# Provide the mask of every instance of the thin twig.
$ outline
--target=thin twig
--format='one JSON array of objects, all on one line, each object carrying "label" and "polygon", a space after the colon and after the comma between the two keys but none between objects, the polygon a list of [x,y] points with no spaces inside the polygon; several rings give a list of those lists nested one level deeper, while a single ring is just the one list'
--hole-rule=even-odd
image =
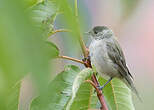
[{"label": "thin twig", "polygon": [[81,46],[82,51],[85,59],[86,58],[87,58],[89,54],[89,50],[86,48],[85,43],[84,43],[81,35],[80,34],[79,42]]},{"label": "thin twig", "polygon": [[[80,34],[79,38],[79,42],[81,46],[82,51],[85,58],[88,57],[88,53],[89,54],[87,50],[88,50],[86,47],[84,42],[83,41],[81,34]],[[78,22],[78,0],[75,0],[74,7],[75,5],[75,14],[77,22]]]},{"label": "thin twig", "polygon": [[95,89],[97,93],[101,94],[101,93],[98,88],[93,81],[89,80],[84,81],[87,82],[91,84]]},{"label": "thin twig", "polygon": [[48,37],[49,37],[59,32],[71,32],[71,30],[65,29],[58,29],[60,30],[56,30],[48,33]]},{"label": "thin twig", "polygon": [[100,100],[103,100],[101,101],[100,101],[102,106],[103,105],[102,107],[104,107],[100,109],[104,110],[108,110],[108,109],[105,103],[105,101],[104,99],[103,101],[104,97],[102,94],[102,91],[98,89],[98,85],[97,87],[96,85],[93,81],[89,80],[84,81],[87,82],[91,84],[95,89],[97,93],[97,95],[99,99]]},{"label": "thin twig", "polygon": [[[104,110],[108,110],[107,105],[106,105],[104,97],[101,90],[100,91],[97,87],[99,84],[95,75],[94,73],[91,78],[92,78],[92,81],[89,80],[88,82],[91,83],[96,90],[97,94],[97,96],[101,104],[101,108],[99,109]],[[79,40],[82,50],[82,51],[84,55],[84,59],[86,59],[84,62],[83,60],[85,67],[89,67],[92,68],[90,59],[87,59],[89,55],[89,51],[86,47],[84,42],[83,41],[82,37],[80,34]],[[78,7],[77,1],[78,0],[75,0],[75,13],[77,21],[78,21],[78,8],[77,5]]]},{"label": "thin twig", "polygon": [[[93,74],[91,78],[93,83],[90,82],[93,86],[96,86],[94,87],[96,89],[96,92],[97,92],[97,96],[101,104],[101,108],[100,108],[101,110],[108,110],[107,105],[106,106],[105,100],[103,94],[102,94],[102,91],[97,88],[99,86],[99,84],[97,79],[94,73]],[[85,61],[85,65],[86,67],[92,68],[90,59],[86,59],[87,61]],[[97,89],[96,88],[97,88]]]},{"label": "thin twig", "polygon": [[77,62],[82,64],[86,64],[84,62],[78,59],[72,58],[73,57],[63,56],[58,56],[58,58],[66,59],[69,60]]},{"label": "thin twig", "polygon": [[55,30],[55,31],[51,33],[54,34],[55,34],[59,32],[72,32],[70,30],[66,29],[61,29],[57,30]]},{"label": "thin twig", "polygon": [[75,0],[75,16],[78,17],[78,0]]}]

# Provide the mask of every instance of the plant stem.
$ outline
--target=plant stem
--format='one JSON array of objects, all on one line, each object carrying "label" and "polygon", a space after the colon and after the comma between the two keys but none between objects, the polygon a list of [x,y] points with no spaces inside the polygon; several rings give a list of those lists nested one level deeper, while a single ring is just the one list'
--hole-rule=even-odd
[{"label": "plant stem", "polygon": [[50,36],[59,32],[71,32],[71,30],[65,29],[60,29],[58,30],[53,31],[55,32],[50,32],[48,36],[50,37]]},{"label": "plant stem", "polygon": [[52,33],[54,34],[58,32],[72,32],[70,30],[66,29],[58,29],[60,30],[56,30]]},{"label": "plant stem", "polygon": [[75,16],[78,17],[78,0],[75,0]]},{"label": "plant stem", "polygon": [[[91,77],[92,81],[88,82],[93,85],[92,86],[96,86],[94,87],[96,89],[96,92],[97,92],[97,96],[101,104],[100,110],[108,110],[106,103],[105,103],[104,95],[102,94],[102,90],[99,90],[97,87],[99,86],[98,80],[97,79],[94,73],[93,73],[92,77]],[[90,59],[87,59],[87,61],[85,61],[85,65],[86,67],[92,68]],[[92,83],[92,82],[94,82]],[[97,88],[97,89],[96,88]]]},{"label": "plant stem", "polygon": [[108,109],[105,103],[104,104],[105,100],[102,99],[104,99],[104,96],[103,96],[101,91],[99,90],[94,82],[90,80],[86,80],[86,82],[90,83],[95,89],[97,93],[97,95],[99,99],[99,100],[103,100],[101,102],[101,105],[105,105],[102,107],[105,107],[100,109],[104,110],[108,110]]},{"label": "plant stem", "polygon": [[100,93],[99,89],[97,87],[94,82],[90,80],[86,80],[85,82],[87,82],[91,84],[95,89],[97,93]]},{"label": "plant stem", "polygon": [[[107,106],[105,102],[104,95],[103,97],[102,91],[97,88],[99,85],[99,84],[95,75],[94,73],[91,78],[93,80],[88,82],[91,84],[92,84],[92,86],[96,89],[97,93],[97,96],[101,104],[101,108],[99,109],[104,110],[108,110]],[[86,49],[85,43],[83,41],[81,34],[80,35],[79,40],[81,48],[82,48],[83,56],[84,54],[84,59],[85,59],[87,60],[84,60],[84,64],[86,68],[87,67],[92,68],[90,59],[87,59],[88,58],[89,54],[89,51],[87,47]],[[75,5],[74,3],[75,7],[75,13],[77,21],[78,21],[78,7],[77,0],[75,0]]]},{"label": "plant stem", "polygon": [[[81,46],[82,51],[85,58],[88,57],[89,52],[87,51],[88,49],[86,47],[84,42],[83,41],[81,34],[80,33],[79,42]],[[75,5],[75,14],[77,22],[78,22],[78,0],[73,1],[75,2],[74,7]]]},{"label": "plant stem", "polygon": [[82,61],[71,57],[65,56],[58,56],[58,58],[60,58],[65,59],[77,62],[82,64],[86,64]]},{"label": "plant stem", "polygon": [[89,51],[87,47],[86,49],[85,42],[84,44],[81,34],[79,38],[79,42],[81,46],[81,48],[85,59],[86,58],[87,58],[89,54]]}]

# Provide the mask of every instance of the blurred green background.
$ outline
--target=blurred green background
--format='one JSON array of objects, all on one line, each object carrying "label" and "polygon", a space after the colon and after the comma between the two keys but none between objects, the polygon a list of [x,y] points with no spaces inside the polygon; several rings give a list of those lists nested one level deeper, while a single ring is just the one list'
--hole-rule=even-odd
[{"label": "blurred green background", "polygon": [[[46,38],[48,40],[56,43],[60,49],[60,54],[70,56],[81,59],[83,58],[79,44],[76,39],[71,36],[78,35],[78,31],[71,35],[65,32],[55,34],[48,38],[47,37],[47,32],[41,30],[48,30],[50,26],[46,27],[38,26],[36,29],[36,24],[41,22],[38,21],[49,14],[41,14],[34,10],[32,14],[28,11],[34,8],[39,9],[33,5],[41,2],[45,0],[15,0],[11,1],[9,0],[0,0],[0,98],[0,109],[4,109],[3,105],[4,105],[13,99],[6,98],[6,97],[12,89],[12,85],[18,81],[17,85],[22,80],[20,96],[19,101],[19,109],[28,110],[30,101],[36,94],[34,83],[31,79],[30,74],[35,77],[36,82],[39,81],[38,84],[41,89],[46,87],[46,85],[50,79],[58,73],[63,70],[64,65],[70,64],[74,64],[79,66],[83,69],[83,66],[79,64],[69,61],[58,59],[52,61],[53,65],[51,67],[51,61],[48,60],[52,57],[47,55],[49,51],[44,42]],[[135,83],[140,94],[143,100],[143,104],[139,102],[135,96],[134,99],[136,110],[146,110],[144,109],[152,110],[154,107],[153,97],[154,89],[153,83],[154,83],[153,77],[154,77],[153,71],[154,51],[153,47],[154,35],[153,27],[154,29],[154,12],[153,14],[154,6],[154,0],[86,0],[78,0],[78,5],[79,21],[81,33],[89,30],[94,26],[101,25],[105,25],[109,27],[113,30],[119,41],[122,47],[125,54],[126,60],[129,68],[132,74],[135,78]],[[72,23],[74,22],[69,20],[72,14],[66,6],[65,8],[68,13],[69,17],[67,15],[58,15],[55,20],[54,25],[54,29],[62,29],[68,27],[73,27],[74,30],[76,23]],[[91,39],[84,35],[84,40],[88,47]],[[74,12],[73,0],[69,0],[70,5],[73,9],[72,12]],[[54,10],[49,13],[53,14],[58,10]],[[30,18],[32,17],[38,22],[35,22]],[[46,10],[41,11],[48,11],[51,9],[46,8]],[[34,13],[38,16],[33,17]],[[67,25],[69,21],[71,25]],[[13,105],[18,106],[17,103]],[[10,110],[12,108],[6,108]],[[57,7],[52,8],[56,9]]]}]

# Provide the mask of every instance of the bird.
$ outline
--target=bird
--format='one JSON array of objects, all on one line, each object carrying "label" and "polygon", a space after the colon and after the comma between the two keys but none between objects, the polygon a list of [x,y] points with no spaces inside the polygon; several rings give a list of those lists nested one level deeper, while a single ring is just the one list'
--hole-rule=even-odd
[{"label": "bird", "polygon": [[135,86],[133,81],[133,77],[130,72],[127,66],[124,54],[120,45],[112,30],[110,29],[106,26],[94,26],[88,33],[88,35],[90,35],[92,39],[92,40],[89,46],[89,52],[91,63],[95,66],[96,70],[103,78],[107,79],[107,82],[103,85],[98,88],[102,90],[113,78],[117,78],[124,82],[137,96],[140,100],[142,100],[141,99],[137,90]]}]

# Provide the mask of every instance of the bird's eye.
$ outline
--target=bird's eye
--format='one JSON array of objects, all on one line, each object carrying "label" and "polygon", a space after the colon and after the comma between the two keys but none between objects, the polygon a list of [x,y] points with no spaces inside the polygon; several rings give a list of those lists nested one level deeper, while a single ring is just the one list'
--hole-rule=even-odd
[{"label": "bird's eye", "polygon": [[99,32],[95,31],[93,32],[96,34]]}]

